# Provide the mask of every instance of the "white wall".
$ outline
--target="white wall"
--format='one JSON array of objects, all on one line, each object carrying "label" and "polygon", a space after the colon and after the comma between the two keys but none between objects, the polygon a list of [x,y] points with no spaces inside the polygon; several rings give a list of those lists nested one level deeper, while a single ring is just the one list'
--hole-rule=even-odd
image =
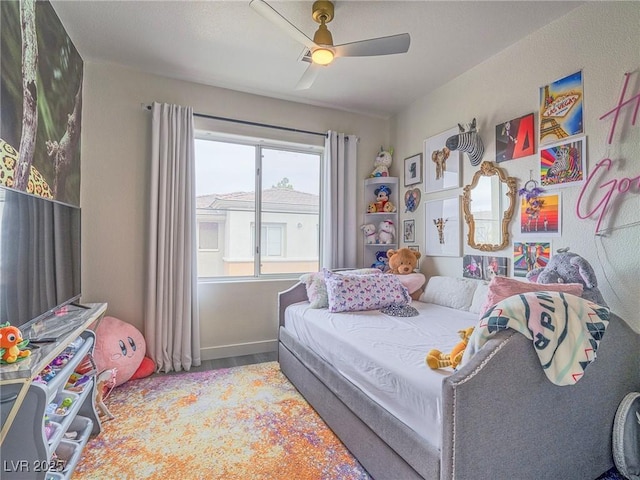
[{"label": "white wall", "polygon": [[[164,102],[192,106],[196,112],[323,132],[330,129],[359,136],[358,177],[365,178],[381,145],[387,145],[390,133],[389,121],[323,108],[315,107],[159,77],[112,65],[87,62],[85,66],[83,105],[81,202],[83,227],[82,246],[84,302],[105,301],[109,303],[108,313],[143,329],[143,296],[145,282],[148,180],[150,153],[150,113],[141,109],[141,103]],[[278,292],[293,283],[254,281],[222,284],[211,283],[199,285],[203,358],[263,351],[273,346],[277,331],[276,305]],[[273,130],[244,127],[229,123],[200,121],[199,125],[209,124],[220,131],[298,142],[323,142],[322,137],[307,137]],[[362,185],[357,186],[361,200]],[[227,348],[237,343],[245,346]]]},{"label": "white wall", "polygon": [[[424,139],[476,118],[486,149],[484,160],[495,159],[495,125],[538,110],[539,87],[579,70],[583,71],[584,93],[584,125],[587,138],[588,172],[599,161],[607,156],[615,161],[615,166],[599,183],[622,177],[636,178],[640,173],[640,122],[631,127],[632,106],[620,117],[613,145],[606,145],[612,120],[600,121],[599,117],[616,106],[623,84],[623,73],[635,71],[626,98],[640,93],[640,57],[638,47],[640,11],[638,2],[589,2],[517,43],[416,102],[392,119],[391,143],[395,148],[395,158],[401,159],[422,151]],[[594,219],[581,220],[576,216],[575,209],[580,187],[562,188],[562,238],[552,239],[552,249],[569,246],[571,251],[586,257],[595,268],[601,291],[613,310],[640,332],[640,291],[638,277],[640,258],[638,251],[640,208],[638,179],[631,192],[620,197],[608,217],[611,226],[636,225],[614,230],[603,236],[594,235],[596,223]],[[422,271],[428,276],[437,274],[461,276],[462,258],[428,257],[420,263]],[[530,178],[530,170],[536,171],[538,156],[500,163],[510,176],[518,177],[518,189]],[[401,220],[415,217],[418,243],[424,248],[424,204],[412,214],[403,214]],[[463,185],[470,182],[475,169],[463,156]],[[422,201],[463,193],[460,189],[424,195]],[[402,176],[402,162],[396,161],[392,167],[394,174]],[[590,197],[599,201],[603,196],[592,187]],[[511,250],[498,252],[512,260]],[[483,253],[466,248],[465,253]],[[462,239],[466,243],[466,224]],[[513,221],[511,231],[512,235],[516,225]]]}]

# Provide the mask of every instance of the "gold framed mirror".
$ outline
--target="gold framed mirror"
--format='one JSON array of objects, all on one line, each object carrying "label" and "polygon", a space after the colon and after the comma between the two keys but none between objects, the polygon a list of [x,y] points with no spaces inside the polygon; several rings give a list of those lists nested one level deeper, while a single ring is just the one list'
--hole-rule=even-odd
[{"label": "gold framed mirror", "polygon": [[464,215],[468,228],[468,245],[474,249],[491,252],[505,249],[509,244],[509,234],[508,227],[514,213],[516,204],[516,178],[506,176],[505,171],[487,160],[480,164],[480,169],[475,173],[471,183],[463,188],[463,207]]}]

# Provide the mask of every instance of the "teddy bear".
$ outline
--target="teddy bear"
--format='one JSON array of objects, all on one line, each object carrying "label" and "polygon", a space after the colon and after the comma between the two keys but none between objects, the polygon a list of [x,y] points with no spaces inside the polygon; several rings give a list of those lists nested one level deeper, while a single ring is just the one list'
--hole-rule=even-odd
[{"label": "teddy bear", "polygon": [[597,286],[597,279],[594,270],[587,260],[577,254],[570,252],[566,249],[559,249],[556,254],[551,257],[545,267],[541,268],[535,268],[527,273],[526,278],[531,282],[540,284],[563,283],[579,283],[583,285],[583,293],[581,297],[599,305],[607,307],[607,304]]},{"label": "teddy bear", "polygon": [[390,151],[385,151],[381,145],[380,151],[377,156],[374,162],[374,169],[369,176],[370,178],[379,177],[385,177],[389,176],[389,168],[392,162],[393,149],[388,150]]},{"label": "teddy bear", "polygon": [[380,223],[378,229],[378,242],[382,244],[393,244],[396,233],[395,226],[392,220],[385,220]]},{"label": "teddy bear", "polygon": [[422,292],[422,288],[426,279],[423,273],[418,272],[414,272],[421,257],[421,253],[405,247],[397,250],[390,249],[385,253],[388,260],[388,273],[397,275],[402,285],[406,287],[410,295],[413,300],[418,300]]},{"label": "teddy bear", "polygon": [[418,261],[421,257],[421,253],[407,248],[401,248],[397,250],[389,249],[386,254],[387,256],[390,269],[390,273],[405,275],[411,273],[415,270]]},{"label": "teddy bear", "polygon": [[429,351],[425,360],[428,366],[432,369],[437,369],[449,367],[456,369],[460,363],[471,336],[474,330],[473,326],[457,332],[462,340],[455,345],[449,354],[444,353],[437,349],[433,349]]},{"label": "teddy bear", "polygon": [[377,238],[378,236],[376,232],[376,228],[374,224],[365,224],[360,227],[365,237],[365,244],[373,244],[377,243]]}]

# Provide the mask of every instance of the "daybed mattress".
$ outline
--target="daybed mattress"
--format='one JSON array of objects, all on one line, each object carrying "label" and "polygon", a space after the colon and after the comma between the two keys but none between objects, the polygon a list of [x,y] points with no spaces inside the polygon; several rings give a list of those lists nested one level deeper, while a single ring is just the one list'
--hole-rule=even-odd
[{"label": "daybed mattress", "polygon": [[421,315],[413,317],[393,317],[378,311],[331,313],[326,309],[311,309],[307,301],[292,305],[285,310],[285,328],[312,350],[333,366],[343,375],[371,398],[437,448],[440,448],[442,416],[441,394],[443,377],[450,374],[451,370],[432,370],[424,363],[427,351],[436,348],[447,353],[460,340],[457,331],[476,324],[478,316],[468,312],[416,301],[411,304]]}]

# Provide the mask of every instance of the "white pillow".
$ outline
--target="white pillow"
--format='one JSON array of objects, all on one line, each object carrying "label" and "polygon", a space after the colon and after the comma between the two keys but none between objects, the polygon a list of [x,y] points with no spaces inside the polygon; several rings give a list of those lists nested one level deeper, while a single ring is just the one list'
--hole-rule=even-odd
[{"label": "white pillow", "polygon": [[420,297],[420,301],[439,305],[460,310],[468,310],[472,303],[473,296],[478,282],[462,278],[439,276],[430,277],[424,292]]},{"label": "white pillow", "polygon": [[483,281],[478,281],[478,284],[474,293],[471,305],[469,308],[469,313],[479,314],[484,313],[483,307],[487,300],[487,296],[489,291],[489,282]]}]

